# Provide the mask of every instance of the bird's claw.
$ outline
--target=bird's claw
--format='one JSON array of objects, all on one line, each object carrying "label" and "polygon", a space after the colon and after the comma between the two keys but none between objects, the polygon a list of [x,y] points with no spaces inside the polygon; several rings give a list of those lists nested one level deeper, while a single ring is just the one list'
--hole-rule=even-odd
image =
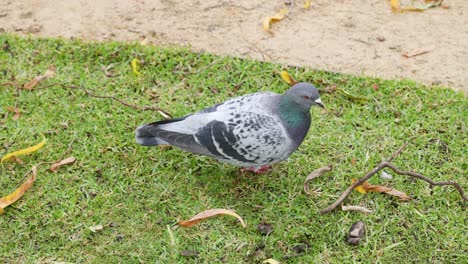
[{"label": "bird's claw", "polygon": [[242,167],[241,172],[251,172],[257,174],[263,174],[268,173],[271,167],[270,165],[264,165],[266,166],[255,167],[251,167],[243,168]]}]

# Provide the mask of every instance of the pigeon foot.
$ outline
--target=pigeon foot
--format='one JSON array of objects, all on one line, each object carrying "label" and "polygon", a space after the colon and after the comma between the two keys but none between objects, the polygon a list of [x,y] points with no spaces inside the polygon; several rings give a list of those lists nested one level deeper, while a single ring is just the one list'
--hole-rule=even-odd
[{"label": "pigeon foot", "polygon": [[257,167],[251,167],[243,168],[242,167],[241,172],[251,172],[257,174],[263,174],[268,173],[271,167],[271,165],[267,165],[263,166]]}]

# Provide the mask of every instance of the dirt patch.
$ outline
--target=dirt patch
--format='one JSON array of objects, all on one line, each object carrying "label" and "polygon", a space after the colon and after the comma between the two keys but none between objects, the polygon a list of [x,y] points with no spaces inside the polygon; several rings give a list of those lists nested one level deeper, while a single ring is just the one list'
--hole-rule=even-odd
[{"label": "dirt patch", "polygon": [[[468,2],[464,0],[451,0],[443,1],[447,8],[437,7],[424,12],[392,13],[388,1],[384,0],[331,1],[327,0],[314,0],[310,10],[301,9],[302,1],[296,0],[294,10],[285,20],[273,25],[274,36],[263,32],[261,25],[264,18],[275,13],[283,1],[221,0],[189,1],[162,0],[158,1],[144,0],[86,0],[64,1],[38,0],[2,0],[0,4],[0,30],[45,36],[74,37],[95,40],[138,40],[147,37],[150,43],[161,45],[189,45],[194,51],[207,51],[212,53],[271,61],[325,70],[390,78],[409,78],[428,84],[436,84],[448,86],[468,92],[468,13]],[[411,55],[423,51],[427,52],[417,56],[407,58],[402,55]],[[278,6],[271,6],[273,1]]]}]

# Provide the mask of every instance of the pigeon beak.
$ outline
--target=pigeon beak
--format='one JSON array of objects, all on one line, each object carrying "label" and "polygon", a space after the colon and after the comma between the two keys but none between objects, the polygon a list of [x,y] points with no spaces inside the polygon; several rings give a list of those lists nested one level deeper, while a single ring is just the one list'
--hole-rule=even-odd
[{"label": "pigeon beak", "polygon": [[313,102],[315,103],[315,104],[324,109],[325,109],[325,107],[320,98],[319,98]]}]

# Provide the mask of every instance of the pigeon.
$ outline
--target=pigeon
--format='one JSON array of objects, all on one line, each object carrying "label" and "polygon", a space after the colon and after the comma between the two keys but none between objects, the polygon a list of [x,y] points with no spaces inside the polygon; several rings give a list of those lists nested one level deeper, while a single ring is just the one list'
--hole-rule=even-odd
[{"label": "pigeon", "polygon": [[302,82],[294,85],[282,95],[272,92],[259,92],[234,98],[192,114],[177,118],[159,121],[139,126],[136,130],[136,142],[144,146],[172,145],[189,152],[214,158],[222,162],[242,167],[246,170],[258,173],[262,173],[268,169],[270,165],[286,159],[300,146],[307,134],[311,124],[310,110],[312,106],[324,107],[316,87],[309,83]]}]

